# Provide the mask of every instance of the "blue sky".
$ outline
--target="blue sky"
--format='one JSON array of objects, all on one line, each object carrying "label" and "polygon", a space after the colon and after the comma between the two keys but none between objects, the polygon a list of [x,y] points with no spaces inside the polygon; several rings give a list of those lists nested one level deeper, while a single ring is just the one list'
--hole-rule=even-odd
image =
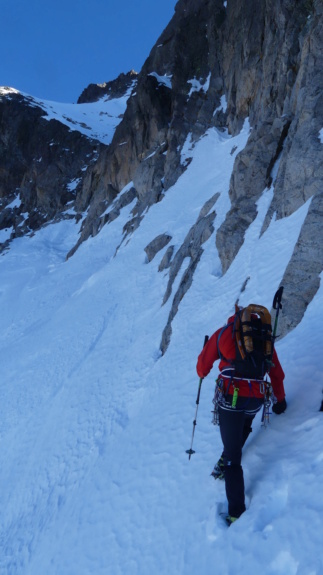
[{"label": "blue sky", "polygon": [[0,26],[1,40],[0,85],[10,86],[40,98],[63,102],[75,102],[82,91],[89,83],[99,83],[114,79],[122,72],[127,72],[132,69],[139,71],[157,39],[173,15],[177,0],[0,0],[1,15]]}]

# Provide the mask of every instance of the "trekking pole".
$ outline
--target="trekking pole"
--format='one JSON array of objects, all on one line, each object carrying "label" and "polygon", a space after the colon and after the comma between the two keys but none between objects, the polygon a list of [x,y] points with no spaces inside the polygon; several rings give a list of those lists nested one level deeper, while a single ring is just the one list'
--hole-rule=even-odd
[{"label": "trekking pole", "polygon": [[[196,452],[192,449],[195,430],[197,423],[196,421],[200,397],[201,389],[203,378],[200,378],[198,392],[196,402],[196,407],[195,418],[193,422],[193,427],[191,443],[190,449],[185,452],[189,454],[189,461],[190,459],[192,454]],[[203,348],[204,348],[210,336],[206,335],[204,341],[204,343]]]},{"label": "trekking pole", "polygon": [[[273,334],[272,338],[273,342],[270,360],[269,365],[272,365],[273,349],[274,343],[276,336],[278,321],[279,310],[282,309],[282,305],[281,301],[284,288],[282,285],[275,294],[273,301],[273,309],[277,310],[275,320]],[[266,426],[269,422],[269,416],[271,403],[270,399],[271,391],[271,386],[267,380],[266,392],[265,396],[263,412],[261,421],[263,426],[267,427]]]}]

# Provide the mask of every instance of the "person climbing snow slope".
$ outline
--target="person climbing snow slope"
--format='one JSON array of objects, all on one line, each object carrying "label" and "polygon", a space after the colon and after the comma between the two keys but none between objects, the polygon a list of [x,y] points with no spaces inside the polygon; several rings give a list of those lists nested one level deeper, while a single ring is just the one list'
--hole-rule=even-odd
[{"label": "person climbing snow slope", "polygon": [[[273,345],[274,339],[271,326],[271,316],[267,309],[256,304],[251,304],[246,308],[236,307],[236,313],[228,319],[227,324],[216,331],[209,339],[198,357],[196,369],[199,377],[204,378],[209,374],[215,361],[219,360],[219,376],[217,380],[215,396],[215,407],[216,421],[219,425],[223,447],[223,452],[211,474],[216,479],[224,479],[228,506],[226,520],[229,526],[246,511],[243,470],[241,465],[242,449],[252,429],[252,423],[255,416],[262,407],[271,390],[272,409],[275,414],[282,414],[286,409],[284,382],[284,373]],[[267,373],[271,381],[264,381]]]}]

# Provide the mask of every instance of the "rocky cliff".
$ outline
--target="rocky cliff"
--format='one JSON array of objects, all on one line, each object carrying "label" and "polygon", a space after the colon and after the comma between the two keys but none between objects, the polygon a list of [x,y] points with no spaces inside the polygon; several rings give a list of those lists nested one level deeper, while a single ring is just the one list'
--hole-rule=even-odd
[{"label": "rocky cliff", "polygon": [[[214,238],[225,274],[244,240],[245,233],[257,214],[257,201],[265,189],[272,186],[274,169],[273,199],[264,224],[263,232],[273,216],[284,219],[310,200],[308,214],[284,277],[285,299],[282,334],[297,325],[318,288],[323,259],[322,214],[323,145],[319,138],[323,123],[323,8],[321,0],[179,0],[172,19],[156,43],[136,79],[136,83],[110,145],[105,146],[60,126],[42,120],[40,112],[20,96],[0,97],[0,194],[2,201],[0,228],[13,224],[14,236],[32,229],[60,214],[72,201],[76,215],[88,211],[82,224],[79,243],[96,234],[113,218],[117,217],[119,208],[136,199],[131,219],[124,231],[125,236],[138,228],[147,209],[163,199],[168,190],[185,170],[190,160],[189,155],[181,162],[181,152],[185,143],[191,146],[211,127],[237,134],[248,117],[251,131],[246,147],[236,157],[230,185],[231,208]],[[148,261],[163,247],[168,246],[160,268],[169,272],[169,281],[163,302],[173,297],[172,309],[162,337],[161,350],[165,353],[171,334],[171,323],[180,302],[190,285],[205,242],[213,233],[215,195],[203,209],[181,247],[176,250],[169,236],[153,238],[146,249]],[[122,82],[129,88],[129,74],[116,83],[86,89],[79,101],[92,101],[104,94],[123,93]],[[171,291],[183,259],[189,257],[190,263],[175,294]],[[9,207],[18,190],[23,205],[19,211]],[[72,180],[79,182],[72,194],[66,185]],[[107,216],[107,209],[115,199],[114,208]]]},{"label": "rocky cliff", "polygon": [[12,239],[33,232],[48,222],[56,218],[69,217],[68,208],[74,204],[76,193],[77,183],[81,181],[85,170],[98,157],[99,143],[82,135],[77,131],[72,131],[58,120],[46,121],[42,107],[36,105],[33,99],[12,91],[2,90],[0,97],[0,229],[10,229],[8,239],[0,245],[1,251],[7,247]]}]

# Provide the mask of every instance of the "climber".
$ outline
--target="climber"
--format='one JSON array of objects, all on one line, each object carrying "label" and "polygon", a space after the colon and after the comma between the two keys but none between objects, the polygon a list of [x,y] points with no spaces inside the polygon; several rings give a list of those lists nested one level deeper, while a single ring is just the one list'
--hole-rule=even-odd
[{"label": "climber", "polygon": [[[236,314],[228,319],[228,323],[216,331],[206,343],[198,358],[197,365],[197,373],[200,378],[206,377],[211,370],[215,361],[220,360],[216,391],[218,399],[218,420],[223,447],[223,452],[211,475],[216,479],[224,479],[228,506],[227,524],[231,525],[246,509],[243,470],[241,464],[242,448],[252,430],[253,419],[264,403],[266,390],[271,384],[274,400],[272,409],[275,414],[282,414],[287,407],[284,386],[284,373],[273,345],[274,338],[271,333],[271,320],[269,312],[264,307],[251,304],[248,308],[236,308]],[[264,378],[267,372],[270,378],[267,387]],[[242,342],[244,350],[238,349]]]}]

